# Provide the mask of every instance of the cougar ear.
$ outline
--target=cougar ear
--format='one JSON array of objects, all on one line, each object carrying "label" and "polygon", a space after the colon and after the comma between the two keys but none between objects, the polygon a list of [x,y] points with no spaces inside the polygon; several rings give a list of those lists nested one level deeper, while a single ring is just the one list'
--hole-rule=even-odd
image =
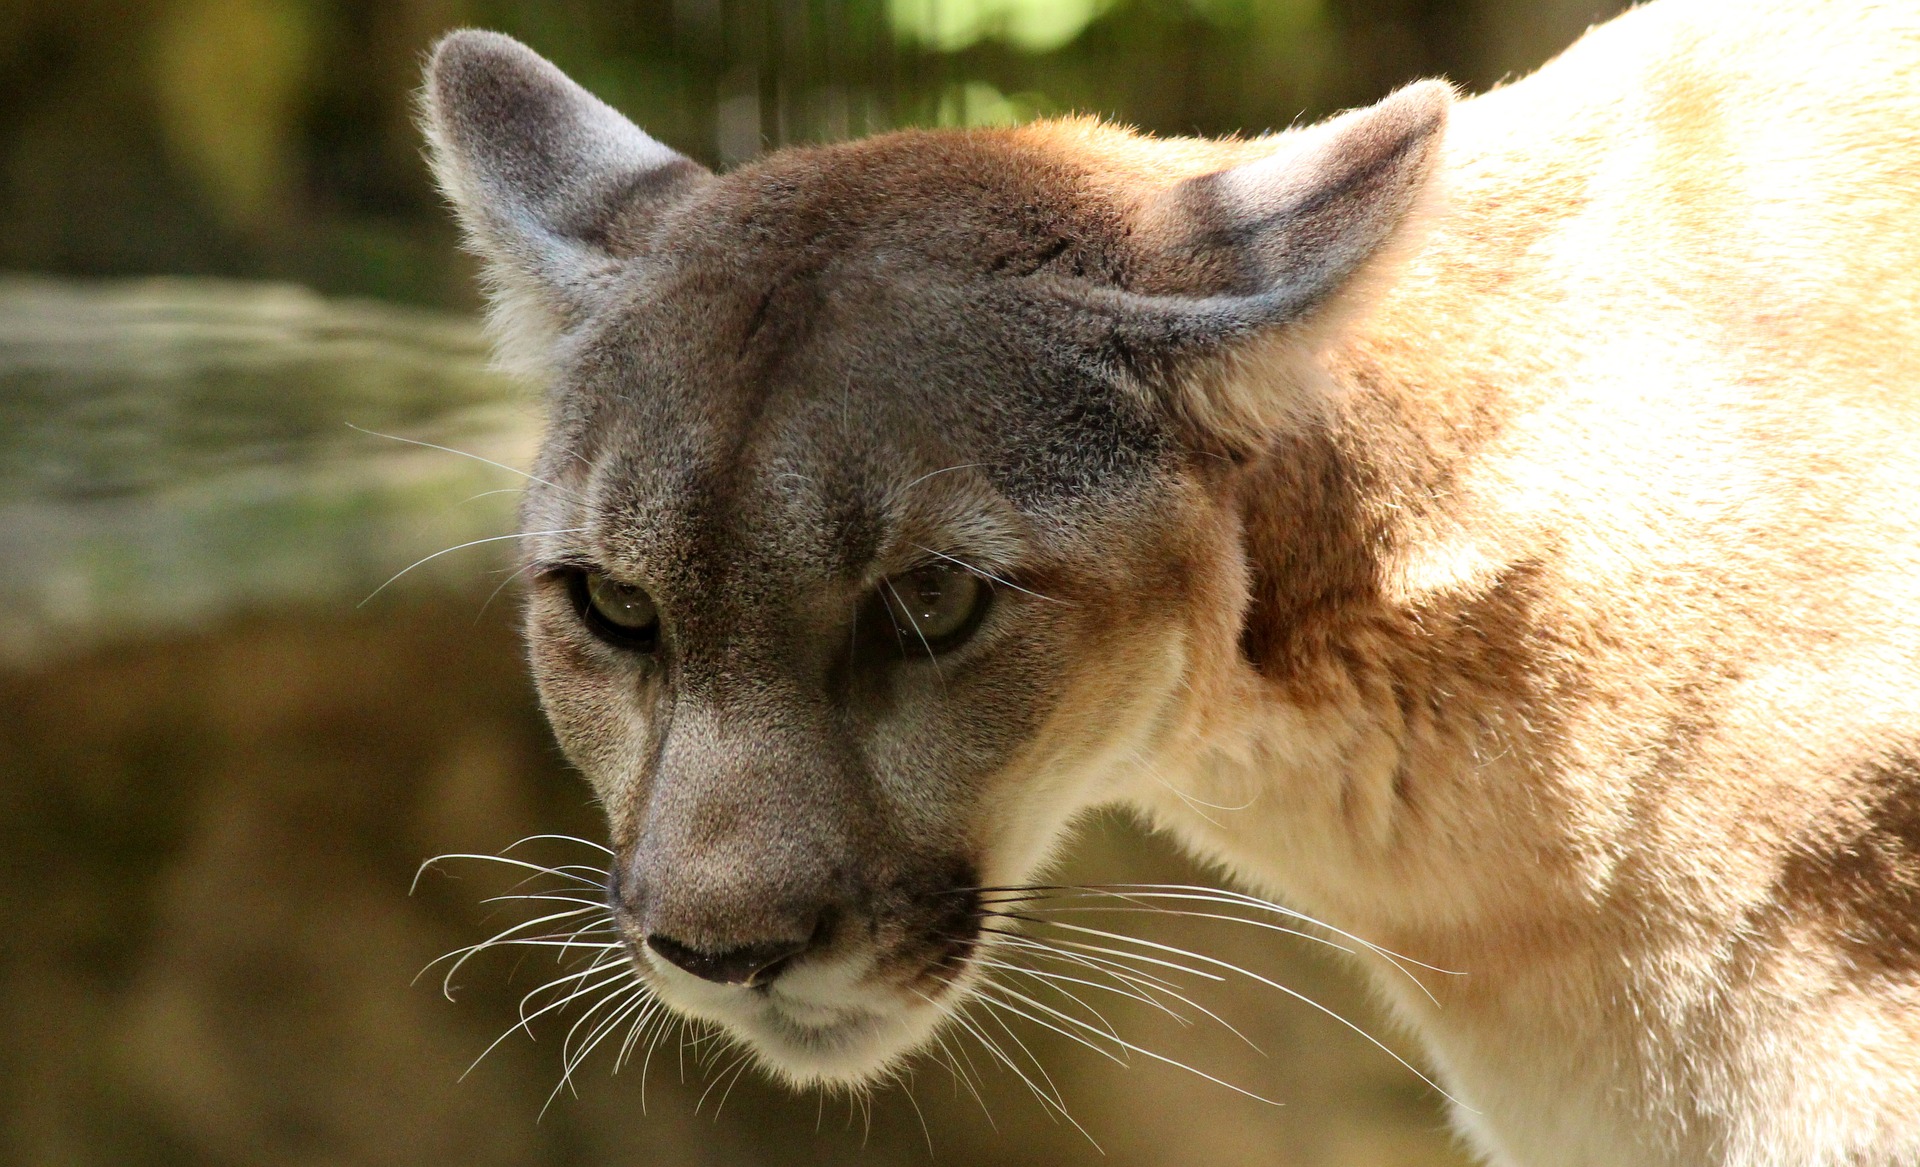
[{"label": "cougar ear", "polygon": [[[1136,376],[1173,395],[1175,406],[1212,431],[1269,431],[1279,418],[1299,412],[1298,385],[1244,385],[1251,368],[1284,370],[1291,358],[1305,358],[1365,294],[1368,273],[1389,267],[1388,258],[1418,237],[1419,207],[1430,190],[1452,97],[1447,83],[1431,80],[1406,87],[1377,104],[1274,139],[1270,152],[1239,166],[1181,181],[1149,204],[1135,232],[1150,251],[1146,264],[1162,284],[1189,290],[1159,295],[1107,288],[1082,288],[1076,298],[1102,317],[1107,342]],[[1235,360],[1258,352],[1258,362]]]},{"label": "cougar ear", "polygon": [[427,66],[421,111],[435,177],[457,211],[471,247],[484,262],[501,356],[507,364],[535,371],[543,366],[555,338],[593,310],[595,295],[605,278],[642,245],[649,222],[709,172],[650,137],[530,49],[503,34],[462,29],[439,41]]}]

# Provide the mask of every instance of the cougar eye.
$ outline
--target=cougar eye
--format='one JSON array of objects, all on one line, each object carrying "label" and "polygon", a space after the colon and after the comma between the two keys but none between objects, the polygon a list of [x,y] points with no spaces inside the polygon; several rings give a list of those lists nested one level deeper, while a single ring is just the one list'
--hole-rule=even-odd
[{"label": "cougar eye", "polygon": [[656,645],[658,637],[658,616],[654,603],[643,589],[616,581],[600,572],[580,571],[572,574],[569,581],[576,609],[583,622],[598,637],[617,646],[638,651],[651,651]]},{"label": "cougar eye", "polygon": [[992,592],[972,573],[944,564],[933,564],[884,581],[879,591],[888,613],[906,644],[938,652],[956,647],[975,631]]}]

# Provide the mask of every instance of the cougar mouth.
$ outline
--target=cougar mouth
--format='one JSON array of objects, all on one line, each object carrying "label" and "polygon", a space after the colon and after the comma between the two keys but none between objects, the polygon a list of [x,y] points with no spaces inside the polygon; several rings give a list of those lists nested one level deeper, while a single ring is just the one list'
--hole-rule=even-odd
[{"label": "cougar mouth", "polygon": [[[770,1070],[798,1085],[859,1083],[873,1078],[928,1039],[973,980],[974,956],[985,939],[976,892],[965,887],[939,893],[923,906],[922,926],[892,945],[838,943],[800,958],[774,978],[761,983],[720,984],[689,974],[629,938],[628,954],[666,1005],[691,1017],[718,1025],[750,1047]],[[870,932],[895,930],[877,922]]]}]

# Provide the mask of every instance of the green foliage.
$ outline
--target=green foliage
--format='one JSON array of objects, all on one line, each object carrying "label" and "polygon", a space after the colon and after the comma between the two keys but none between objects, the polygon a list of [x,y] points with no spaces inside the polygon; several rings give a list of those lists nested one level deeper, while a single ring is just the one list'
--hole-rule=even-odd
[{"label": "green foliage", "polygon": [[1258,133],[1375,97],[1392,85],[1427,74],[1479,85],[1555,50],[1619,0],[18,0],[0,7],[0,268],[76,274],[204,273],[289,279],[331,291],[470,305],[470,275],[425,173],[410,109],[421,56],[440,33],[463,24],[498,28],[528,41],[669,144],[712,164],[735,165],[781,144],[840,139],[907,125],[997,125],[1055,112],[1091,111],[1162,133]]}]

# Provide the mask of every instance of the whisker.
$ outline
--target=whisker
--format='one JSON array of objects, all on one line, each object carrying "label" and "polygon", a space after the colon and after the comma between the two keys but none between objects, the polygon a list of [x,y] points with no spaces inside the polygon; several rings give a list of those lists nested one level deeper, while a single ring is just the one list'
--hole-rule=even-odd
[{"label": "whisker", "polygon": [[902,1072],[897,1071],[893,1079],[907,1098],[915,1113],[922,1131],[929,1154],[930,1160],[934,1158],[935,1152],[932,1137],[924,1115],[913,1093],[914,1080],[911,1074],[906,1074],[903,1081]]},{"label": "whisker", "polygon": [[1033,922],[1046,922],[1051,915],[1069,913],[1147,913],[1195,919],[1212,919],[1241,924],[1293,936],[1334,949],[1349,955],[1356,955],[1355,949],[1326,938],[1306,931],[1268,922],[1222,913],[1213,913],[1156,906],[1126,907],[1102,905],[1081,905],[1040,908],[1029,907],[1021,918]]},{"label": "whisker", "polygon": [[973,1080],[967,1073],[967,1068],[972,1068],[974,1075],[978,1073],[977,1067],[973,1067],[970,1055],[966,1055],[966,1068],[963,1068],[952,1047],[948,1045],[945,1035],[936,1030],[932,1036],[945,1056],[945,1064],[953,1074],[957,1085],[964,1085],[980,1108],[991,1129],[997,1132],[997,1126],[988,1107]]},{"label": "whisker", "polygon": [[[1267,1051],[1218,1014],[1179,991],[1178,987],[1153,974],[1144,972],[1105,958],[1078,953],[1050,951],[1042,944],[1035,944],[1037,954],[1048,959],[1077,963],[1095,969],[1135,987],[1148,994],[1158,993],[1163,994],[1202,1014],[1232,1034],[1263,1057],[1268,1056]],[[1183,1015],[1167,1010],[1184,1023],[1191,1024]]]},{"label": "whisker", "polygon": [[[523,1013],[520,1019],[495,1039],[463,1072],[459,1080],[463,1080],[496,1048],[516,1031],[524,1029],[531,1040],[533,1036],[530,1024],[532,1020],[545,1013],[561,1007],[579,996],[615,983],[623,976],[631,975],[630,970],[622,969],[613,976],[593,986],[583,988],[544,1007],[530,1015]],[[588,973],[604,971],[613,962],[606,962],[589,969]],[[542,986],[536,993],[550,986]]]},{"label": "whisker", "polygon": [[[1080,1035],[1040,1018],[1036,1018],[993,994],[998,991],[1031,1003],[1031,999],[1000,982],[978,990],[979,998],[993,1007],[1003,1009],[1054,1032],[1122,1066],[1128,1064],[1124,1057]],[[1061,1013],[1076,1025],[1117,1044],[1124,1045],[1123,1039],[1094,1025]],[[1049,1007],[1035,1005],[1050,1012],[1059,1013]]]},{"label": "whisker", "polygon": [[416,891],[420,877],[429,869],[447,860],[472,860],[499,863],[529,870],[538,875],[555,875],[574,880],[586,886],[600,888],[604,885],[594,883],[576,875],[567,875],[565,868],[553,868],[500,854],[460,853],[450,853],[433,857],[423,862],[417,870],[413,882],[410,886],[410,894]]},{"label": "whisker", "polygon": [[1449,970],[1385,948],[1366,939],[1300,911],[1245,893],[1197,885],[1177,884],[1116,884],[1069,887],[1062,890],[1148,899],[1154,898],[1204,900],[1245,907],[1282,916],[1317,927],[1396,962],[1404,962],[1440,974],[1452,976],[1467,975],[1459,970]]},{"label": "whisker", "polygon": [[743,1064],[750,1055],[749,1051],[743,1051],[718,1074],[714,1075],[696,1103],[694,1114],[699,1114],[707,1098],[719,1084],[726,1074],[737,1066]]},{"label": "whisker", "polygon": [[590,899],[550,891],[533,893],[505,893],[482,898],[479,902],[483,904],[502,902],[537,902],[570,903],[578,905],[574,913],[597,912],[610,915],[608,906],[604,900]]},{"label": "whisker", "polygon": [[540,565],[536,562],[530,562],[520,566],[499,583],[488,595],[476,613],[472,626],[478,627],[493,602],[505,590],[521,577]]},{"label": "whisker", "polygon": [[[1061,973],[1051,972],[1014,964],[977,958],[982,967],[1000,969],[1011,973],[1032,977],[1050,984],[1057,982],[1076,984],[1116,994],[1148,1005],[1164,1013],[1184,1026],[1193,1024],[1188,1018],[1156,999],[1146,995],[1136,989],[1091,981]],[[1056,990],[1071,997],[1071,993],[1056,986]]]},{"label": "whisker", "polygon": [[935,674],[940,680],[944,693],[945,685],[944,676],[939,667],[939,661],[930,644],[893,584],[890,578],[883,578],[882,582],[899,606],[902,613],[907,616],[907,621],[913,628],[934,667]]},{"label": "whisker", "polygon": [[540,1113],[540,1119],[557,1099],[563,1090],[577,1098],[578,1094],[572,1080],[572,1074],[609,1028],[605,1023],[589,1030],[588,1040],[577,1054],[571,1051],[578,1030],[609,1004],[615,1004],[611,1015],[616,1021],[621,1008],[633,994],[644,991],[644,984],[617,987],[607,992],[586,1009],[571,1025],[563,1039],[561,1049],[562,1071],[560,1080],[549,1094]]},{"label": "whisker", "polygon": [[986,1050],[997,1058],[1020,1078],[1043,1105],[1043,1113],[1057,1114],[1056,1123],[1062,1118],[1083,1136],[1103,1156],[1105,1151],[1098,1142],[1066,1109],[1058,1091],[1044,1067],[1020,1039],[1005,1023],[995,1011],[989,1009],[988,1014],[1028,1057],[1053,1091],[1052,1096],[1042,1091],[978,1024],[958,1009],[952,1015],[974,1034]]},{"label": "whisker", "polygon": [[[518,1007],[522,1027],[535,1018],[590,992],[618,982],[621,978],[633,976],[633,969],[623,960],[610,953],[602,959],[597,959],[585,968],[557,976],[524,994]],[[569,983],[577,984],[576,989],[529,1014],[525,1010],[537,1001],[542,993],[558,993]],[[585,983],[588,978],[608,970],[615,970],[614,975],[590,986]]]},{"label": "whisker", "polygon": [[520,476],[528,480],[548,487],[581,501],[586,501],[579,493],[548,480],[511,466],[463,450],[415,439],[375,431],[347,422],[347,427],[360,433],[423,448],[431,449],[476,461]]},{"label": "whisker", "polygon": [[749,1065],[750,1053],[737,1061],[737,1069],[733,1070],[733,1075],[717,1103],[712,1121],[717,1124],[726,1103],[732,1091],[744,1074]]},{"label": "whisker", "polygon": [[552,921],[577,916],[589,909],[574,909],[555,913],[515,925],[482,942],[453,951],[436,958],[421,969],[414,979],[415,982],[440,962],[452,959],[453,963],[443,978],[443,995],[449,1000],[454,1000],[451,982],[463,966],[476,955],[489,949],[542,938],[515,938],[513,934],[524,929],[537,927]]},{"label": "whisker", "polygon": [[[1275,1106],[1284,1105],[1175,1059],[1117,1037],[1106,1035],[1108,1039],[1129,1050],[1190,1073],[1252,1099]],[[1099,1030],[1085,1022],[1003,985],[997,985],[997,989],[1062,1021],[1098,1034]],[[1028,1019],[1056,1030],[1066,1036],[1074,1036],[1029,1015]],[[1100,1051],[1117,1061],[1125,1061],[1106,1051]],[[1004,1008],[1012,1008],[1005,1002],[1000,1000],[999,1005]],[[1091,1041],[1081,1041],[1093,1048]]]},{"label": "whisker", "polygon": [[665,1007],[657,998],[648,996],[644,1008],[634,1015],[633,1020],[616,1056],[614,1070],[616,1074],[629,1062],[646,1030],[650,1028]]},{"label": "whisker", "polygon": [[357,604],[355,608],[362,608],[394,582],[415,569],[442,556],[464,549],[491,543],[514,539],[578,533],[588,530],[582,526],[576,528],[512,533],[473,540],[443,549],[421,558],[390,577]]},{"label": "whisker", "polygon": [[1464,1105],[1407,1060],[1357,1024],[1336,1011],[1301,992],[1271,979],[1223,960],[1153,941],[1055,920],[1051,926],[1163,951],[1242,975],[1274,989],[1319,1011],[1360,1036],[1456,1105]]},{"label": "whisker", "polygon": [[524,836],[503,848],[502,852],[509,852],[529,843],[541,841],[558,841],[576,844],[596,850],[611,858],[615,856],[613,849],[593,840],[567,834],[547,832]]},{"label": "whisker", "polygon": [[660,1045],[677,1029],[683,1036],[686,1027],[685,1022],[670,1010],[663,1009],[658,1015],[658,1023],[652,1034],[647,1040],[647,1046],[640,1073],[640,1100],[643,1114],[646,1108],[646,1090],[651,1062]]},{"label": "whisker", "polygon": [[989,463],[965,463],[950,466],[923,474],[901,487],[899,492],[904,493],[923,482],[937,476],[968,469],[988,467]]},{"label": "whisker", "polygon": [[494,488],[471,495],[459,501],[455,506],[461,506],[480,499],[501,494],[516,493],[525,493],[527,488]]},{"label": "whisker", "polygon": [[1052,597],[1019,585],[992,573],[961,560],[949,554],[916,544],[915,548],[922,552],[950,562],[975,575],[997,584],[1047,602],[1063,603]]},{"label": "whisker", "polygon": [[1110,1021],[1095,1007],[1066,987],[1069,983],[1112,993],[1146,1004],[1166,1013],[1182,1025],[1191,1025],[1188,1019],[1156,1000],[1125,987],[1091,981],[1064,973],[1054,972],[987,958],[978,958],[982,967],[995,969],[1035,979],[1093,1015],[1105,1029],[1117,1035]]},{"label": "whisker", "polygon": [[1172,995],[1179,987],[1176,983],[1156,974],[1100,957],[1088,955],[1084,952],[1067,952],[1049,938],[1025,935],[1008,931],[995,930],[994,934],[1002,937],[1001,943],[1008,944],[1050,959],[1079,964],[1089,968],[1097,968],[1115,975],[1122,975],[1149,988]]},{"label": "whisker", "polygon": [[[1048,942],[1072,949],[1099,953],[1118,958],[1154,964],[1193,976],[1218,982],[1224,982],[1228,979],[1223,975],[1213,973],[1174,962],[1124,950],[1069,940],[1058,940],[1050,938]],[[1000,932],[1001,935],[1026,938],[1023,933]],[[994,932],[998,930],[983,928],[982,932]],[[1073,927],[1063,924],[1059,927]]]},{"label": "whisker", "polygon": [[1079,1124],[1066,1112],[1061,1092],[1043,1063],[1018,1034],[1011,1029],[997,1011],[990,1007],[995,1003],[976,993],[976,998],[982,1001],[983,1006],[989,1006],[986,1014],[1028,1059],[1051,1093],[1051,1097],[1061,1116],[1078,1128]]},{"label": "whisker", "polygon": [[[1108,897],[1135,902],[1150,900],[1200,901],[1274,914],[1321,929],[1377,955],[1391,963],[1430,999],[1438,1003],[1426,985],[1406,966],[1411,965],[1444,975],[1463,975],[1393,951],[1299,911],[1248,894],[1195,885],[1177,884],[1119,884],[1111,885],[1030,885],[965,890],[982,895],[982,903],[1031,902],[1059,898],[1087,898]],[[1258,920],[1225,915],[1214,917],[1298,936],[1350,953],[1349,949],[1324,937]],[[1141,908],[1202,917],[1206,914],[1159,908],[1157,904],[1141,903]],[[1121,910],[1093,907],[1084,910]]]},{"label": "whisker", "polygon": [[[973,1036],[985,1051],[1014,1074],[1042,1105],[1043,1112],[1056,1122],[1063,1118],[1072,1125],[1098,1149],[1099,1145],[1066,1109],[1045,1069],[1019,1039],[995,1016],[996,1021],[1032,1060],[1036,1070],[1045,1078],[1052,1093],[1042,1089],[1010,1055],[961,1006],[950,1011],[947,1016],[965,1032]],[[938,1004],[917,989],[910,990],[932,1004]]]}]

